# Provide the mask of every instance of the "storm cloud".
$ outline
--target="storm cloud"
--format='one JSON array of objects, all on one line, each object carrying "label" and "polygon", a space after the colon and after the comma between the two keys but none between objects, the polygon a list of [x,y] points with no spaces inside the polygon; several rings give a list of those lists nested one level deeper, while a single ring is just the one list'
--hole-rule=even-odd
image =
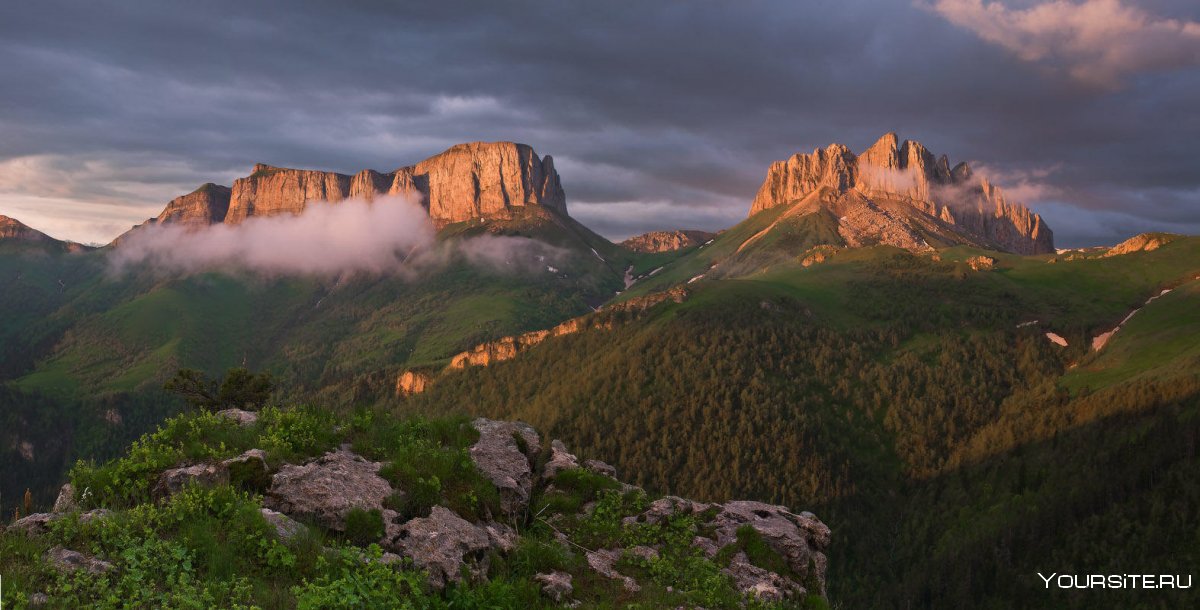
[{"label": "storm cloud", "polygon": [[837,141],[861,151],[887,130],[922,142],[936,152],[985,165],[992,176],[1010,176],[1030,205],[1047,216],[1061,246],[1116,242],[1134,228],[1200,233],[1200,172],[1192,143],[1200,140],[1200,79],[1194,38],[1200,7],[1187,0],[996,0],[797,2],[524,2],[211,2],[183,4],[130,1],[64,2],[49,0],[0,8],[0,210],[61,238],[105,242],[202,182],[230,183],[257,162],[349,172],[405,166],[465,140],[513,140],[555,156],[573,214],[611,239],[663,228],[721,229],[743,218],[769,163]]}]

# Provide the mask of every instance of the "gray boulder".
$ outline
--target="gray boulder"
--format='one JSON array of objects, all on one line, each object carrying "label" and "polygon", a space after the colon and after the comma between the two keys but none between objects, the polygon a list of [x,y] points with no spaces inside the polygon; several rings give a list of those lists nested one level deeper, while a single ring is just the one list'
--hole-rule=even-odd
[{"label": "gray boulder", "polygon": [[197,464],[189,466],[167,470],[161,473],[152,491],[152,497],[156,499],[164,499],[178,493],[190,485],[199,485],[207,488],[229,483],[229,473],[223,466],[211,464]]},{"label": "gray boulder", "polygon": [[91,574],[104,574],[115,568],[111,563],[98,559],[93,556],[64,548],[60,546],[55,546],[47,551],[44,556],[46,562],[60,572],[72,572],[83,570]]},{"label": "gray boulder", "polygon": [[284,464],[274,476],[264,498],[264,506],[294,517],[310,518],[330,530],[345,531],[345,517],[354,509],[371,510],[383,510],[383,503],[394,491],[388,482],[378,475],[381,465],[345,450],[337,450],[302,465]]},{"label": "gray boulder", "polygon": [[235,408],[216,411],[215,415],[229,419],[237,423],[239,426],[246,427],[253,425],[258,422],[258,413]]},{"label": "gray boulder", "polygon": [[562,441],[556,439],[551,442],[551,455],[543,470],[543,479],[548,480],[553,478],[561,471],[570,469],[579,468],[579,463],[577,457],[569,452]]},{"label": "gray boulder", "polygon": [[465,565],[474,577],[480,577],[486,573],[488,565],[487,552],[494,546],[486,530],[466,521],[450,510],[441,506],[434,506],[429,517],[411,519],[400,527],[397,533],[387,541],[387,548],[412,559],[415,566],[428,572],[430,585],[439,590],[448,584],[461,582],[463,569]]},{"label": "gray boulder", "polygon": [[261,513],[264,519],[274,530],[276,536],[283,542],[290,542],[305,531],[304,525],[279,512],[266,508],[262,508]]},{"label": "gray boulder", "polygon": [[57,513],[67,513],[77,508],[75,497],[74,489],[71,483],[65,483],[61,488],[52,508],[52,512]]},{"label": "gray boulder", "polygon": [[549,573],[539,573],[534,576],[534,581],[541,585],[541,589],[542,593],[555,602],[560,603],[564,602],[573,592],[573,579],[572,575],[566,572],[558,571],[554,571]]},{"label": "gray boulder", "polygon": [[533,485],[532,458],[540,452],[540,440],[536,431],[527,424],[516,422],[504,422],[478,418],[471,423],[480,432],[480,438],[468,451],[477,468],[492,481],[500,493],[502,512],[511,517],[522,515],[528,505]]}]

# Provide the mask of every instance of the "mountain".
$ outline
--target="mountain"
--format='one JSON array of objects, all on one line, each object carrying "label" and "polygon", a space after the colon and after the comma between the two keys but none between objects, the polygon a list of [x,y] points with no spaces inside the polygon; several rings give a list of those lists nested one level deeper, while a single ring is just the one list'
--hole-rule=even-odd
[{"label": "mountain", "polygon": [[841,143],[773,163],[752,204],[751,215],[783,206],[789,208],[782,218],[828,213],[837,219],[837,233],[851,247],[881,243],[913,250],[927,250],[945,245],[964,244],[1024,254],[1054,253],[1053,235],[1040,216],[1006,198],[1002,190],[976,174],[965,162],[951,167],[945,155],[937,157],[921,144],[907,139],[900,144],[895,133],[888,133],[858,156]]},{"label": "mountain", "polygon": [[717,234],[709,232],[694,230],[676,230],[672,231],[654,231],[635,236],[623,241],[620,245],[632,251],[643,253],[654,253],[669,252],[697,246],[712,239]]},{"label": "mountain", "polygon": [[31,228],[17,220],[6,216],[0,215],[0,240],[8,240],[35,243],[41,243],[57,241],[47,235]]},{"label": "mountain", "polygon": [[248,218],[302,213],[310,202],[338,202],[352,198],[371,200],[384,195],[413,197],[425,207],[436,226],[478,219],[512,220],[520,207],[539,206],[567,216],[566,197],[551,157],[542,158],[528,145],[506,142],[472,142],[458,145],[416,164],[385,173],[367,169],[352,176],[328,171],[292,169],[256,164],[249,176],[235,180],[231,188],[207,183],[195,191],[171,201],[154,222],[160,224],[181,224],[195,227],[218,223],[239,224]]}]

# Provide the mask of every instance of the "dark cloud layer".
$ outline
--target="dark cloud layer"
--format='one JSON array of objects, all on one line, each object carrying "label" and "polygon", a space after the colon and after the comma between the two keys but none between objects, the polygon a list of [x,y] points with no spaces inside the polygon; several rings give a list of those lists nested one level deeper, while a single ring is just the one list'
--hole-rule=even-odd
[{"label": "dark cloud layer", "polygon": [[[350,171],[395,168],[468,140],[520,140],[556,157],[574,214],[612,238],[661,227],[723,228],[743,217],[769,162],[838,141],[860,150],[889,129],[1020,184],[1031,205],[1045,213],[1063,246],[1113,242],[1136,228],[1200,233],[1200,166],[1192,143],[1200,141],[1200,71],[1187,53],[1200,10],[1191,0],[1085,0],[938,1],[690,2],[241,2],[58,2],[50,0],[0,7],[0,210],[67,238],[103,240],[197,183],[243,176],[254,162]],[[1048,38],[1035,56],[1012,50],[1052,25],[1069,34],[1070,46]],[[1121,54],[1098,59],[1087,52],[1098,32],[1122,36]],[[1095,28],[1097,18],[1071,7],[1108,16],[1116,29]],[[979,16],[1003,8],[1001,26]]]}]

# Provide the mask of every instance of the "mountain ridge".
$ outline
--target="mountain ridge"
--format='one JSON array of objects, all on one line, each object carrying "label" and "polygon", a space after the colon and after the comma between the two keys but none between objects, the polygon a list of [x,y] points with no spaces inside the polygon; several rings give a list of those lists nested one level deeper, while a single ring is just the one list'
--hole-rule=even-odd
[{"label": "mountain ridge", "polygon": [[871,224],[931,224],[943,223],[954,226],[955,230],[944,231],[952,242],[986,246],[1021,254],[1044,254],[1053,252],[1053,234],[1041,217],[1024,206],[1009,201],[1001,189],[975,174],[969,165],[963,162],[951,167],[947,155],[937,156],[915,140],[900,141],[895,133],[887,133],[858,156],[844,145],[836,143],[808,154],[798,153],[786,160],[773,162],[751,205],[750,216],[784,205],[793,205],[824,189],[830,189],[829,203],[862,196],[866,209],[898,201],[908,207],[893,207],[893,212],[872,214],[866,227],[852,225],[851,232],[877,234],[880,242],[912,249],[927,249],[928,244],[895,240],[879,233]]}]

